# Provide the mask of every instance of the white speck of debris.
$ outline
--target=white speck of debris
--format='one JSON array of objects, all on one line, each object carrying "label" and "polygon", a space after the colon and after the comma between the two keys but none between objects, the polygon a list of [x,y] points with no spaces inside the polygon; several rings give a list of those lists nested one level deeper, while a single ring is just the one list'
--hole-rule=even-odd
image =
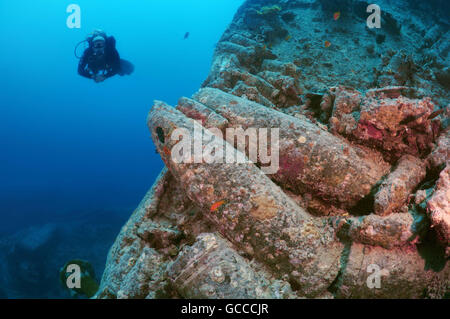
[{"label": "white speck of debris", "polygon": [[300,136],[298,139],[298,142],[302,144],[304,144],[306,142],[306,138],[304,136]]}]

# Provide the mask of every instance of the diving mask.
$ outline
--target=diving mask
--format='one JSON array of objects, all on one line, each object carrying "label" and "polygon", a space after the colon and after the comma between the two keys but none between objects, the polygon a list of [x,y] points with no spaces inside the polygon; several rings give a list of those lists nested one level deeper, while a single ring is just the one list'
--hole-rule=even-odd
[{"label": "diving mask", "polygon": [[105,41],[104,38],[100,37],[98,37],[93,40],[92,47],[95,55],[99,55],[104,54],[105,45]]}]

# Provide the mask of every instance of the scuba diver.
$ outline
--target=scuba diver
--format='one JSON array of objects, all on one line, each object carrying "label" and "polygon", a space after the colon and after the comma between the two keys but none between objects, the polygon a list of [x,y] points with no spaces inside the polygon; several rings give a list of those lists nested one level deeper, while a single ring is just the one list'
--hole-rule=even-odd
[{"label": "scuba diver", "polygon": [[[80,75],[89,79],[93,79],[97,84],[117,74],[121,76],[130,75],[134,70],[133,64],[128,61],[121,59],[117,50],[116,49],[116,39],[112,36],[107,36],[106,33],[100,30],[96,30],[87,39],[80,42],[75,49],[75,56],[80,59],[78,67],[78,72]],[[86,42],[89,45],[81,57],[77,56],[76,51],[79,45]]]}]

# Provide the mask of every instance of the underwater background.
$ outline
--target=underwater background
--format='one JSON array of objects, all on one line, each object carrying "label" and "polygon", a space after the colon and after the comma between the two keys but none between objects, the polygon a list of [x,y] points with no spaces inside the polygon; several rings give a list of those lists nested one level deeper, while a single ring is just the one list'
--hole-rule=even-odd
[{"label": "underwater background", "polygon": [[[154,99],[163,100],[174,105],[180,96],[190,96],[197,90],[208,75],[215,46],[243,0],[151,0],[147,1],[93,0],[62,1],[58,0],[0,0],[0,103],[1,113],[0,138],[0,298],[60,298],[71,297],[59,284],[59,270],[68,260],[79,258],[89,260],[94,267],[98,280],[102,273],[108,251],[122,226],[159,174],[163,164],[153,145],[146,124],[146,116]],[[135,65],[135,73],[126,77],[114,77],[98,84],[77,75],[78,60],[74,54],[75,46],[94,30],[98,28],[115,37],[120,55]],[[81,29],[70,29],[66,26],[67,8],[73,2],[81,7]]]}]

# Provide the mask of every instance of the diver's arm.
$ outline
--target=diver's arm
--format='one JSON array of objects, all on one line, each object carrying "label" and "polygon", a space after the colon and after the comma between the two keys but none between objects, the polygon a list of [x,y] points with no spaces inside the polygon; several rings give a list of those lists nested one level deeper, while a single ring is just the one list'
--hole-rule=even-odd
[{"label": "diver's arm", "polygon": [[113,76],[119,73],[120,71],[120,58],[116,58],[118,59],[114,59],[112,64],[106,71],[104,75],[106,79]]},{"label": "diver's arm", "polygon": [[93,77],[93,75],[88,71],[86,67],[87,65],[87,59],[85,54],[84,54],[79,63],[78,67],[78,71],[79,75],[80,75],[89,79],[92,79]]},{"label": "diver's arm", "polygon": [[116,72],[112,69],[108,69],[110,70],[106,70],[108,71],[103,75],[105,79],[109,78],[117,74],[117,72]]}]

